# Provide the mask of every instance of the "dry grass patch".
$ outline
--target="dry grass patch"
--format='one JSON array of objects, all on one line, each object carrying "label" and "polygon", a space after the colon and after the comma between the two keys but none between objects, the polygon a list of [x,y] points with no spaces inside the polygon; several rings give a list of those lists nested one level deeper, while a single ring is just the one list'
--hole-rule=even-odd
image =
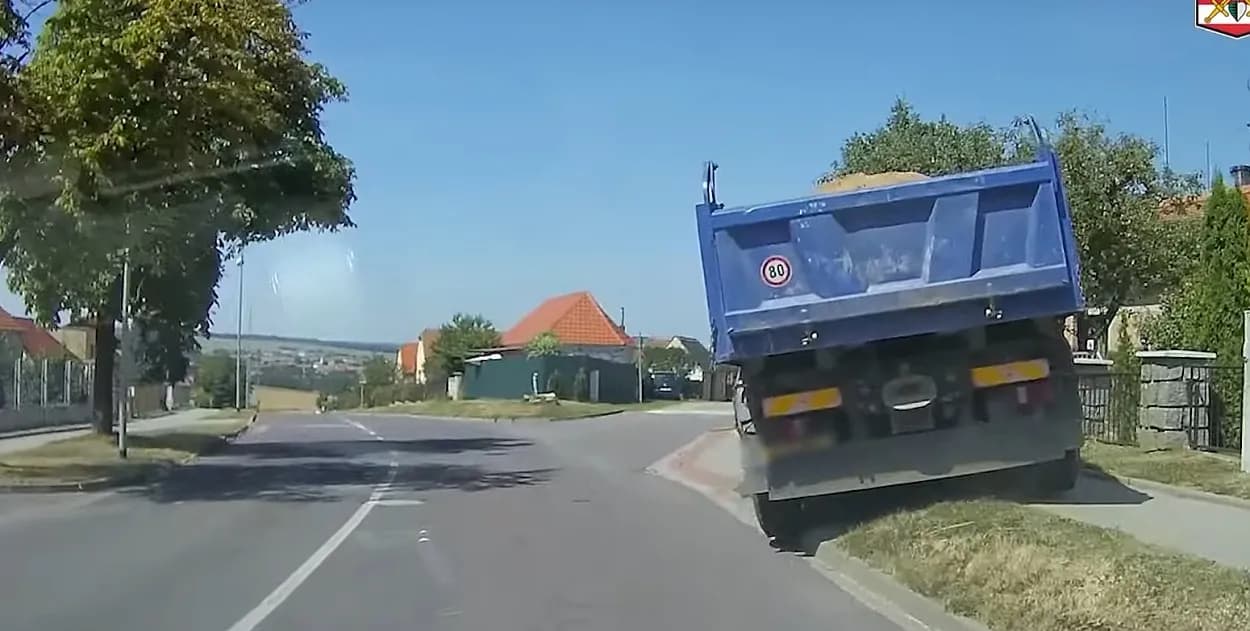
[{"label": "dry grass patch", "polygon": [[941,601],[950,611],[979,620],[996,631],[1061,631],[1084,630],[1115,631],[1230,631],[1250,628],[1250,574],[1147,545],[1119,532],[1091,526],[1027,507],[992,499],[941,503],[870,520],[838,538],[835,543],[852,554],[889,573],[914,590]]},{"label": "dry grass patch", "polygon": [[142,474],[159,467],[183,461],[221,445],[227,437],[245,426],[247,419],[235,416],[228,418],[208,420],[174,430],[128,435],[128,458],[122,460],[118,454],[115,436],[86,435],[53,442],[37,447],[0,456],[0,485],[15,486],[81,483],[120,479]]},{"label": "dry grass patch", "polygon": [[1085,462],[1114,475],[1119,475],[1201,490],[1250,500],[1250,474],[1241,472],[1238,461],[1211,454],[1186,450],[1164,451],[1146,451],[1138,448],[1087,441],[1082,450],[1082,457]]}]

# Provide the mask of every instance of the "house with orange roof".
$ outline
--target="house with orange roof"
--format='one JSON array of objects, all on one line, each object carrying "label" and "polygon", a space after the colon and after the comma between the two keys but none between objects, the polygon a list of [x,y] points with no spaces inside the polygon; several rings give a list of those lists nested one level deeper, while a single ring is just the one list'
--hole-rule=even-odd
[{"label": "house with orange roof", "polygon": [[66,347],[49,332],[36,324],[33,319],[24,317],[15,317],[0,307],[0,335],[11,336],[24,353],[29,357],[43,359],[58,359],[69,355]]},{"label": "house with orange roof", "polygon": [[440,328],[425,328],[416,341],[403,343],[397,352],[396,367],[400,380],[423,384],[429,380],[430,375],[427,371],[427,362],[432,359],[434,347],[440,334]]},{"label": "house with orange roof", "polygon": [[[611,402],[637,401],[638,374],[636,344],[622,327],[610,317],[588,291],[579,291],[546,299],[502,334],[500,348],[481,350],[478,356],[469,358],[462,384],[465,396],[481,398],[513,398],[553,391],[562,397]],[[529,343],[543,333],[552,333],[560,342],[555,355],[532,355],[526,350]]]},{"label": "house with orange roof", "polygon": [[538,335],[549,332],[558,337],[563,352],[588,353],[633,362],[635,355],[635,346],[632,339],[619,324],[611,319],[592,295],[586,290],[549,298],[527,314],[501,336],[501,346],[506,349],[524,347]]}]

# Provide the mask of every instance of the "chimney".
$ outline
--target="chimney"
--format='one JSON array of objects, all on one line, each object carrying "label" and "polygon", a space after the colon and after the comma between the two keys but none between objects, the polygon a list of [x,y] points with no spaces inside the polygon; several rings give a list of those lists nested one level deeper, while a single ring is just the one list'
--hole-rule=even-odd
[{"label": "chimney", "polygon": [[1250,186],[1250,165],[1237,165],[1230,168],[1230,172],[1233,186],[1239,187]]}]

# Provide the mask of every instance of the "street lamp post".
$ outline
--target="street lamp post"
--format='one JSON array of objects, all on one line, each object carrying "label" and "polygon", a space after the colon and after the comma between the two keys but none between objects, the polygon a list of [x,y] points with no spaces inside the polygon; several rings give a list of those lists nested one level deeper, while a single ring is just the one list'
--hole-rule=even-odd
[{"label": "street lamp post", "polygon": [[119,392],[118,413],[118,444],[119,456],[124,460],[128,455],[127,437],[128,429],[130,372],[129,367],[132,360],[130,311],[131,275],[129,248],[127,248],[123,262],[122,281],[121,328],[121,339]]}]

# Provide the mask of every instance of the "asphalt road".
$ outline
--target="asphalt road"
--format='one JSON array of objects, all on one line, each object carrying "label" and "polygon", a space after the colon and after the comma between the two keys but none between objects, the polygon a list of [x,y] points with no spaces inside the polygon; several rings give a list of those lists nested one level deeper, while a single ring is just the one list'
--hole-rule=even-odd
[{"label": "asphalt road", "polygon": [[798,557],[773,550],[762,537],[692,491],[644,471],[646,467],[725,417],[644,414],[545,424],[517,424],[329,414],[263,417],[256,427],[223,453],[182,469],[157,486],[90,495],[0,496],[0,629],[51,631],[245,631],[379,629],[548,631],[829,629],[894,630],[896,626],[838,589]]}]

